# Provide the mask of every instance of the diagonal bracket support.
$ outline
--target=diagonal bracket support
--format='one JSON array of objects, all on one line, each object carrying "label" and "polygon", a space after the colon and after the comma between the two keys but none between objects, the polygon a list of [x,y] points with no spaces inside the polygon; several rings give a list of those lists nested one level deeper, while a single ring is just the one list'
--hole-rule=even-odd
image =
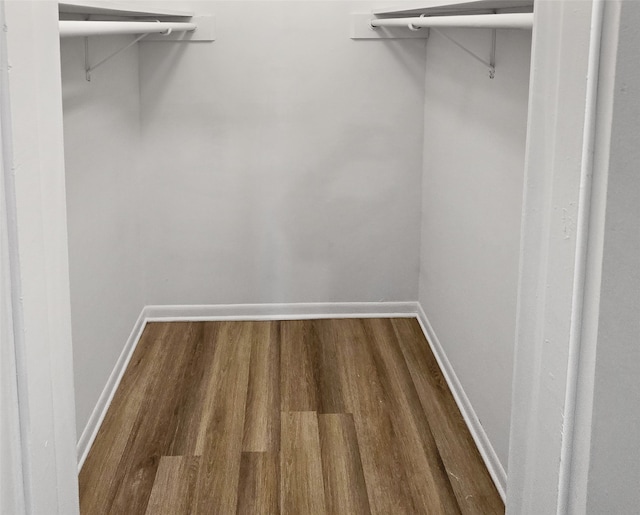
[{"label": "diagonal bracket support", "polygon": [[114,57],[118,55],[149,35],[150,34],[142,34],[129,43],[125,46],[114,52],[93,65],[89,64],[89,37],[84,37],[85,62],[85,66],[86,80],[91,82],[91,72],[93,71]]},{"label": "diagonal bracket support", "polygon": [[443,32],[438,28],[432,27],[431,29],[451,42],[466,53],[476,60],[488,67],[490,80],[495,78],[495,66],[496,44],[496,29],[492,29],[492,37],[489,61],[481,57],[450,36]]}]

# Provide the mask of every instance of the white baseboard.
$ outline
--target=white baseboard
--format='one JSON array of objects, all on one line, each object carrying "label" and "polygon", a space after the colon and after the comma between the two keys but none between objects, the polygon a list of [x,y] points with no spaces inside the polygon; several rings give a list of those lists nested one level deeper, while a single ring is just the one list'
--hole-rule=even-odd
[{"label": "white baseboard", "polygon": [[421,305],[417,304],[417,317],[422,329],[450,389],[488,470],[503,501],[506,502],[506,493],[507,475],[476,414],[474,409],[461,384]]},{"label": "white baseboard", "polygon": [[145,309],[143,308],[121,353],[112,371],[93,411],[77,444],[78,467],[78,471],[80,471],[95,439],[116,391],[141,336],[146,324]]},{"label": "white baseboard", "polygon": [[331,318],[415,317],[417,312],[417,302],[345,302],[343,303],[299,303],[277,304],[239,304],[217,305],[153,305],[145,307],[147,321],[200,321],[223,320],[279,320]]}]

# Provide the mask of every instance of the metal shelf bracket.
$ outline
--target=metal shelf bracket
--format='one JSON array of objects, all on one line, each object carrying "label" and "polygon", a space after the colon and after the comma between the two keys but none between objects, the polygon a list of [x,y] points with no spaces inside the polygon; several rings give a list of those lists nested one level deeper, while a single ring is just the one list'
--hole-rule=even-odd
[{"label": "metal shelf bracket", "polygon": [[[112,53],[95,64],[90,66],[89,61],[89,37],[84,37],[85,65],[85,77],[87,81],[91,82],[91,72],[111,59],[132,46],[150,34],[142,34],[126,45],[118,50]],[[167,34],[167,36],[170,32],[170,28]]]},{"label": "metal shelf bracket", "polygon": [[489,61],[486,60],[467,48],[456,40],[439,29],[434,27],[430,28],[451,42],[470,56],[488,67],[490,80],[495,78],[495,67],[496,45],[496,36],[497,30],[492,28],[492,34],[490,54]]}]

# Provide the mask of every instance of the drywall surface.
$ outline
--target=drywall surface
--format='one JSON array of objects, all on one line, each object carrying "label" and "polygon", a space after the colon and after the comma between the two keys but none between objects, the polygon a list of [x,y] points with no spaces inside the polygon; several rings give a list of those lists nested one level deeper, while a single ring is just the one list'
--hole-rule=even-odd
[{"label": "drywall surface", "polygon": [[[79,438],[137,318],[144,304],[138,216],[139,194],[137,168],[140,144],[138,64],[137,47],[132,47],[93,72],[91,82],[85,81],[84,64],[84,38],[62,39],[61,50],[68,224],[77,432]],[[126,44],[132,39],[128,36],[89,38],[90,62],[94,63]]]},{"label": "drywall surface", "polygon": [[[427,50],[421,252],[419,300],[503,467],[507,468],[511,402],[511,390],[524,164],[531,37],[531,31],[499,30],[497,34],[496,77],[491,81],[486,67],[472,59],[438,33],[432,31]],[[491,30],[446,30],[446,33],[481,55],[489,55]]]},{"label": "drywall surface", "polygon": [[640,218],[640,177],[637,172],[640,159],[640,70],[637,65],[637,50],[640,45],[640,36],[636,30],[640,20],[640,4],[633,2],[621,2],[620,21],[611,132],[599,321],[592,414],[591,446],[586,513],[592,514],[611,513],[635,513],[640,505],[640,381]]},{"label": "drywall surface", "polygon": [[171,5],[216,14],[217,40],[213,43],[181,44],[142,42],[140,48],[144,185],[141,206],[146,291],[148,304],[188,304],[362,301],[402,301],[417,298],[424,79],[425,40],[353,41],[349,39],[349,13],[371,9],[369,2],[268,2],[178,2]]}]

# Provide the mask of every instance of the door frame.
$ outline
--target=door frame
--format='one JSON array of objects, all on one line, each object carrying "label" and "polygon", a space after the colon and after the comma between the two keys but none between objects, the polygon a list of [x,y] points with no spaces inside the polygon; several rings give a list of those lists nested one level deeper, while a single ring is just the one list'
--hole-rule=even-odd
[{"label": "door frame", "polygon": [[61,81],[57,1],[0,0],[3,31],[0,69],[2,76],[2,133],[3,175],[6,209],[5,224],[9,240],[10,300],[13,347],[15,354],[17,386],[17,406],[12,402],[12,409],[19,412],[19,438],[25,513],[79,513],[78,496],[69,281],[68,265]]}]

